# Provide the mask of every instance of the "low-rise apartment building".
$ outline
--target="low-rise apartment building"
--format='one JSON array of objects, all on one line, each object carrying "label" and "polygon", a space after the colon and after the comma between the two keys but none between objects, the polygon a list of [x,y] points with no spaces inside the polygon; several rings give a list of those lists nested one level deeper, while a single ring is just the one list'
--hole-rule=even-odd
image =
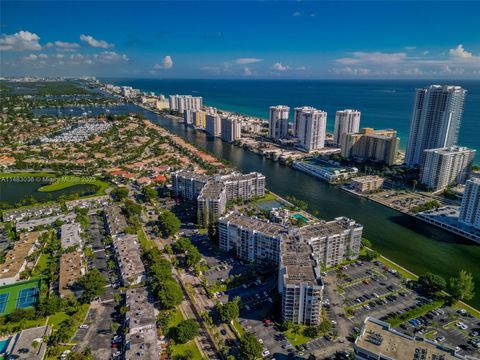
[{"label": "low-rise apartment building", "polygon": [[366,317],[360,335],[356,338],[354,346],[354,355],[356,360],[389,360],[436,359],[440,360],[467,359],[467,357],[461,356],[455,353],[454,350],[447,348],[431,340],[421,337],[413,337],[402,333],[392,329],[388,323],[370,317]]},{"label": "low-rise apartment building", "polygon": [[125,326],[129,329],[125,336],[125,360],[143,359],[150,360],[158,359],[160,351],[157,341],[156,316],[154,307],[145,287],[139,287],[135,288],[127,289],[126,294],[126,306],[128,310],[125,315]]},{"label": "low-rise apartment building", "polygon": [[116,255],[116,259],[120,270],[123,285],[126,286],[138,284],[145,280],[145,269],[140,256],[140,247],[137,235],[125,234],[120,234],[112,236],[114,250]]},{"label": "low-rise apartment building", "polygon": [[105,214],[107,229],[110,235],[114,235],[119,234],[124,232],[126,227],[127,227],[127,223],[124,215],[123,215],[120,207],[116,205],[111,205],[105,210]]},{"label": "low-rise apartment building", "polygon": [[16,209],[11,210],[7,210],[2,213],[3,220],[4,222],[11,221],[21,221],[25,219],[35,218],[48,216],[62,212],[60,205],[41,205],[39,206]]},{"label": "low-rise apartment building", "polygon": [[106,206],[107,206],[111,203],[111,199],[109,195],[105,195],[101,196],[97,196],[83,199],[72,200],[70,201],[66,201],[65,205],[68,210],[72,210],[76,208],[86,208],[91,209],[100,208]]},{"label": "low-rise apartment building", "polygon": [[13,336],[8,345],[7,351],[8,353],[8,359],[27,360],[44,360],[47,348],[47,343],[45,340],[50,336],[52,329],[50,326],[46,325],[42,326],[25,329]]},{"label": "low-rise apartment building", "polygon": [[322,309],[323,283],[321,277],[321,270],[319,265],[313,254],[311,246],[305,243],[291,239],[286,241],[282,245],[281,261],[279,268],[278,285],[279,291],[282,295],[282,317],[284,321],[290,321],[296,324],[302,324],[310,326],[318,325],[322,320]]},{"label": "low-rise apartment building", "polygon": [[85,275],[85,269],[84,264],[83,253],[80,251],[74,251],[67,253],[61,255],[60,261],[59,284],[59,295],[63,298],[68,297],[74,295],[76,286],[75,285],[81,276]]},{"label": "low-rise apartment building", "polygon": [[15,242],[13,249],[12,249],[6,253],[4,263],[0,265],[0,286],[6,285],[14,283],[20,279],[20,274],[25,270],[27,263],[27,258],[36,248],[37,242],[41,232],[35,231],[26,233],[24,232],[20,233],[20,239]]},{"label": "low-rise apartment building", "polygon": [[368,175],[370,176],[363,176],[354,178],[351,180],[350,187],[355,191],[359,193],[369,193],[374,192],[382,188],[384,181],[383,177],[378,176],[374,176]]},{"label": "low-rise apartment building", "polygon": [[81,231],[81,225],[78,223],[74,223],[70,224],[63,224],[60,231],[61,233],[61,245],[62,249],[66,249],[73,246],[82,247],[83,242],[80,235]]}]

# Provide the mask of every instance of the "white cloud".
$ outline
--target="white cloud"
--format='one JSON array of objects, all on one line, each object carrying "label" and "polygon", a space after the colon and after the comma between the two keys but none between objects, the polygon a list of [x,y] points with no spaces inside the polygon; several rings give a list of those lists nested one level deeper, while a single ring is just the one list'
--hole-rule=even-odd
[{"label": "white cloud", "polygon": [[251,69],[247,67],[246,66],[243,70],[243,75],[245,76],[249,76],[253,75],[253,73]]},{"label": "white cloud", "polygon": [[416,49],[416,46],[407,46],[406,45],[405,50],[410,51],[412,51]]},{"label": "white cloud", "polygon": [[36,61],[38,58],[38,56],[34,54],[29,54],[28,56],[24,57],[25,60],[30,61]]},{"label": "white cloud", "polygon": [[55,41],[54,44],[57,48],[69,48],[67,49],[79,48],[80,46],[81,45],[77,43],[65,42],[59,41]]},{"label": "white cloud", "polygon": [[47,59],[48,57],[48,55],[46,54],[39,54],[38,57],[42,59]]},{"label": "white cloud", "polygon": [[255,58],[238,58],[234,60],[234,62],[235,64],[244,65],[255,63],[263,61],[263,59]]},{"label": "white cloud", "polygon": [[372,52],[352,52],[353,57],[342,58],[335,60],[338,62],[345,65],[351,65],[363,63],[380,64],[392,64],[400,62],[406,59],[407,55],[403,52],[394,53]]},{"label": "white cloud", "polygon": [[104,64],[109,64],[123,62],[129,62],[129,58],[124,54],[119,54],[113,51],[103,51],[102,53],[93,55],[94,60]]},{"label": "white cloud", "polygon": [[462,44],[458,44],[456,48],[452,49],[449,50],[449,54],[451,57],[462,58],[472,58],[473,54],[472,53],[465,50]]},{"label": "white cloud", "polygon": [[298,69],[297,70],[303,71],[307,69],[306,68],[305,66],[300,66],[296,68]]},{"label": "white cloud", "polygon": [[88,44],[89,46],[97,48],[103,48],[105,49],[114,47],[114,44],[111,44],[107,42],[104,40],[98,40],[94,38],[90,35],[86,35],[82,34],[81,36],[80,34],[80,40]]},{"label": "white cloud", "polygon": [[169,69],[173,67],[173,60],[171,56],[168,55],[164,57],[161,64],[160,63],[156,63],[153,68],[155,70],[165,69]]},{"label": "white cloud", "polygon": [[286,66],[279,62],[278,62],[273,65],[273,69],[277,71],[281,71],[282,72],[290,69],[289,66]]},{"label": "white cloud", "polygon": [[43,48],[39,43],[40,38],[37,34],[26,31],[20,31],[16,33],[9,35],[4,34],[0,36],[0,50],[5,51],[41,50]]},{"label": "white cloud", "polygon": [[296,11],[292,13],[292,16],[295,17],[301,16],[303,14],[299,11]]}]

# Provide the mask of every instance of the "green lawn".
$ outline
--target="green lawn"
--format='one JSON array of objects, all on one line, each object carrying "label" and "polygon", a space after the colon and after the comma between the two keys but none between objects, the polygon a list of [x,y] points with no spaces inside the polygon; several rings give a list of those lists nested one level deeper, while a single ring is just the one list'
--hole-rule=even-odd
[{"label": "green lawn", "polygon": [[[179,355],[188,355],[188,358],[194,360],[202,360],[201,354],[194,340],[192,340],[184,344],[175,344],[170,346],[172,353],[172,358]],[[169,328],[172,328],[178,325],[184,318],[180,310],[179,311],[178,307],[174,315],[170,320],[169,324]]]},{"label": "green lawn", "polygon": [[300,345],[304,344],[313,339],[302,334],[303,330],[303,326],[300,326],[300,328],[298,332],[298,334],[294,334],[292,330],[294,329],[292,329],[285,331],[284,334],[293,346]]},{"label": "green lawn", "polygon": [[143,229],[141,227],[137,232],[138,238],[141,246],[144,250],[148,250],[154,247],[156,247],[155,246],[154,242],[148,239]]},{"label": "green lawn", "polygon": [[0,295],[4,294],[8,294],[8,297],[6,301],[6,305],[4,311],[0,315],[6,315],[10,313],[16,309],[18,297],[21,290],[28,288],[36,287],[40,290],[41,278],[35,278],[29,280],[18,282],[13,284],[0,287]]},{"label": "green lawn", "polygon": [[417,281],[418,277],[418,276],[414,274],[394,263],[388,259],[382,256],[379,259],[383,264],[395,270],[401,275],[406,278]]},{"label": "green lawn", "polygon": [[52,326],[52,327],[56,327],[59,326],[60,323],[70,317],[64,312],[59,312],[49,316],[48,320],[48,324]]},{"label": "green lawn", "polygon": [[51,258],[49,254],[44,253],[42,254],[41,254],[36,266],[33,271],[34,276],[39,276],[41,275],[47,270],[49,262]]},{"label": "green lawn", "polygon": [[110,185],[103,181],[89,177],[65,176],[62,177],[58,177],[56,181],[48,185],[40,187],[37,191],[42,192],[49,192],[56,191],[79,185],[93,185],[97,187],[96,195],[100,195],[104,194],[106,189]]},{"label": "green lawn", "polygon": [[231,328],[233,328],[233,332],[238,336],[241,337],[243,336],[245,332],[243,328],[240,324],[237,319],[236,319],[232,321]]}]

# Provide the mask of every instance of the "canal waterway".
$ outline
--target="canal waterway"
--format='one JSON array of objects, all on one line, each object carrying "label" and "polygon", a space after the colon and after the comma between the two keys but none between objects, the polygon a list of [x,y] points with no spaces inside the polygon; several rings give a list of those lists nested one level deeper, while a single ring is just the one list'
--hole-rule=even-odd
[{"label": "canal waterway", "polygon": [[[438,228],[374,202],[348,193],[308,175],[262,157],[256,154],[209,136],[203,132],[188,128],[174,120],[159,115],[132,104],[126,104],[119,107],[110,107],[111,113],[137,112],[142,113],[153,122],[180,136],[220,158],[227,160],[242,172],[258,171],[266,175],[268,188],[281,196],[292,195],[308,203],[308,211],[318,212],[318,216],[327,220],[340,216],[351,217],[364,226],[364,237],[368,238],[376,249],[389,258],[417,274],[422,274],[428,271],[436,273],[448,278],[457,274],[462,268],[473,274],[477,285],[476,297],[469,303],[480,308],[480,245],[444,231]],[[91,109],[93,114],[106,111],[102,108]],[[53,116],[57,110],[51,109]]]}]

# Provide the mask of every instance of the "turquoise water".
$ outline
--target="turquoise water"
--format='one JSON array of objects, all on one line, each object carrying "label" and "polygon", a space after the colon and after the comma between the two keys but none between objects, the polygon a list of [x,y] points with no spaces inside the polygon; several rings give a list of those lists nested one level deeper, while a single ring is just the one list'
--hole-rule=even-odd
[{"label": "turquoise water", "polygon": [[423,87],[434,83],[459,85],[468,90],[458,144],[480,150],[480,81],[471,81],[393,80],[227,80],[143,79],[103,79],[119,85],[131,86],[146,91],[167,94],[190,94],[204,97],[204,104],[259,117],[267,118],[269,105],[283,104],[291,107],[290,120],[293,121],[293,107],[305,105],[310,105],[328,112],[327,130],[333,132],[335,110],[354,107],[362,112],[361,127],[373,127],[378,129],[389,128],[396,129],[401,140],[401,149],[406,148],[411,113],[416,88]]},{"label": "turquoise water", "polygon": [[300,214],[296,213],[297,214],[293,214],[292,217],[297,220],[301,219],[302,220],[305,222],[308,222],[308,219],[304,216]]},{"label": "turquoise water", "polygon": [[0,340],[0,354],[6,353],[5,352],[8,346],[10,339],[11,338],[6,338],[8,339]]}]

